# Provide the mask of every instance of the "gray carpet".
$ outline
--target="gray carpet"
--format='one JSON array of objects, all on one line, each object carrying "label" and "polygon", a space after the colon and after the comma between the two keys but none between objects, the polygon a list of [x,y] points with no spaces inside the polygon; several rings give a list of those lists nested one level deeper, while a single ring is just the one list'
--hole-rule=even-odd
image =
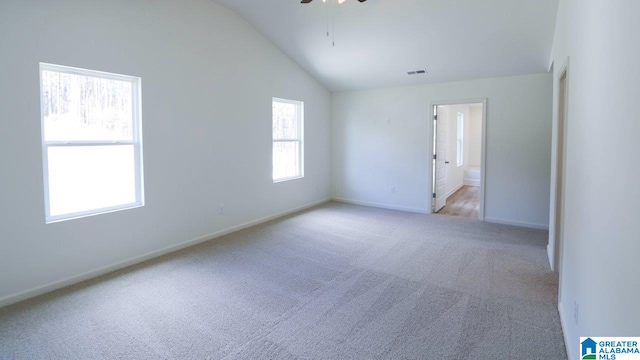
[{"label": "gray carpet", "polygon": [[557,276],[549,270],[545,249],[547,232],[492,224],[448,216],[432,216],[331,203],[310,210],[257,226],[112,274],[14,305],[0,309],[0,359],[13,359],[566,359],[557,309]]}]

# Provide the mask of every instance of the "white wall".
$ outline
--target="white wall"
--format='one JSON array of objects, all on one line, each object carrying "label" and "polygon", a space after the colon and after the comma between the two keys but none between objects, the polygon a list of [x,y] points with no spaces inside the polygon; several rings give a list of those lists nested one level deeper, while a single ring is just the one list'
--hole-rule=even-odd
[{"label": "white wall", "polygon": [[[556,79],[568,56],[570,58],[568,85],[568,108],[565,205],[562,262],[560,281],[561,302],[559,308],[570,358],[578,358],[579,336],[638,336],[640,332],[640,260],[640,227],[637,205],[640,198],[638,157],[640,144],[637,139],[640,129],[636,108],[640,91],[640,70],[638,66],[640,29],[637,18],[640,13],[640,1],[562,0],[560,4],[552,57]],[[554,130],[557,125],[557,102],[554,106]],[[624,173],[611,173],[608,169],[625,169]],[[578,320],[574,318],[574,304],[578,304]],[[556,152],[554,152],[552,169],[555,169]],[[558,97],[556,80],[554,99]],[[554,131],[554,149],[558,136]],[[556,182],[554,170],[551,181]],[[549,249],[554,246],[552,237]],[[555,199],[555,191],[549,198]],[[555,211],[552,204],[552,220]]]},{"label": "white wall", "polygon": [[[83,274],[161,249],[326,199],[330,196],[330,93],[233,12],[208,0],[57,0],[24,0],[0,2],[0,98],[2,102],[0,109],[0,168],[2,172],[0,186],[0,305],[31,295],[30,290]],[[146,205],[142,208],[58,223],[45,226],[40,131],[39,89],[39,61],[138,76],[142,77],[142,96]],[[273,184],[271,178],[271,100],[273,96],[305,101],[305,179]],[[225,203],[226,213],[218,216],[219,203]]]},{"label": "white wall", "polygon": [[[333,94],[332,138],[333,144],[333,196],[338,199],[392,208],[426,212],[430,211],[431,148],[430,141],[432,123],[429,108],[430,102],[488,98],[487,114],[486,220],[538,227],[548,226],[551,131],[551,74],[532,75],[394,88]],[[395,186],[395,194],[390,191],[390,186]]]},{"label": "white wall", "polygon": [[482,134],[482,106],[474,105],[469,106],[469,117],[465,119],[465,156],[464,161],[466,166],[481,166],[481,156]]}]

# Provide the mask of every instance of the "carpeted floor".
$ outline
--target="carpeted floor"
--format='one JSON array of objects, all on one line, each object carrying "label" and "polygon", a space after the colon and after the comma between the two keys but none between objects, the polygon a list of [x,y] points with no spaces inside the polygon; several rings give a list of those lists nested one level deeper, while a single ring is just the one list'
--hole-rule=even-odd
[{"label": "carpeted floor", "polygon": [[558,277],[550,271],[545,250],[547,232],[485,223],[457,217],[423,215],[334,203],[330,203],[295,215],[254,227],[109,275],[24,302],[0,309],[0,359],[467,359],[566,359],[556,302]]}]

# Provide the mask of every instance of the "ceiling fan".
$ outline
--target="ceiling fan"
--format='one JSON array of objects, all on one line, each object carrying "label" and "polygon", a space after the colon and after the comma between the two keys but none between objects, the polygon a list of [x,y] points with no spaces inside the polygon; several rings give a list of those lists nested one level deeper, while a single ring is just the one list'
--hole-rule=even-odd
[{"label": "ceiling fan", "polygon": [[[330,36],[329,25],[329,12],[330,14],[329,8],[333,8],[333,6],[329,6],[327,8],[327,31],[326,33],[328,38]],[[332,44],[335,48],[335,15],[334,13],[333,22],[333,39]],[[314,0],[301,0],[302,5],[303,4],[307,4],[312,2]],[[330,4],[330,5],[334,5],[336,4],[336,0],[329,0]],[[347,0],[337,0],[338,5],[343,3]],[[357,0],[361,3],[365,2],[367,0]],[[327,0],[322,0],[323,3],[327,3]]]},{"label": "ceiling fan", "polygon": [[[306,4],[311,2],[313,0],[302,0],[301,3]],[[338,3],[341,4],[346,0],[338,0]],[[360,3],[367,1],[365,0],[358,0],[360,2],[362,2]],[[322,1],[326,3],[326,0],[322,0]]]}]

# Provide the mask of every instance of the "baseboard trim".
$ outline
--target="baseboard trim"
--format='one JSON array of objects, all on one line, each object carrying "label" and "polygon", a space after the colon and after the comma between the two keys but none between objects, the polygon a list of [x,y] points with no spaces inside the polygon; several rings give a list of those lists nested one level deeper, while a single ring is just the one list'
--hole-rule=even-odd
[{"label": "baseboard trim", "polygon": [[562,308],[560,302],[558,305],[558,310],[563,336],[565,347],[567,354],[567,359],[576,359],[579,357],[575,356],[573,348],[579,346],[576,344],[570,344],[568,340],[567,332],[564,319],[561,308]]},{"label": "baseboard trim", "polygon": [[57,281],[15,294],[0,298],[0,308],[26,300],[41,295],[72,285],[98,277],[149,260],[192,246],[221,237],[222,236],[254,226],[304,210],[329,202],[330,198],[325,199],[311,203],[306,205],[251,221],[206,235],[141,255],[75,276],[70,277],[63,280]]},{"label": "baseboard trim", "polygon": [[457,191],[461,189],[465,184],[463,183],[458,186],[453,190],[449,192],[446,196],[446,198],[448,198],[452,195]]},{"label": "baseboard trim", "polygon": [[554,269],[551,250],[550,244],[549,241],[546,247],[547,254],[550,267],[551,270],[555,272],[558,272],[557,269]]},{"label": "baseboard trim", "polygon": [[424,214],[428,214],[432,213],[429,210],[416,208],[405,207],[392,205],[388,204],[369,202],[334,197],[330,200],[342,203],[371,207],[409,212]]},{"label": "baseboard trim", "polygon": [[478,180],[464,179],[463,184],[466,186],[472,186],[479,187],[480,185],[480,180]]},{"label": "baseboard trim", "polygon": [[541,224],[537,224],[525,222],[516,221],[500,219],[485,217],[484,221],[486,222],[507,225],[516,226],[534,229],[545,230],[549,230],[549,226],[547,225]]}]

